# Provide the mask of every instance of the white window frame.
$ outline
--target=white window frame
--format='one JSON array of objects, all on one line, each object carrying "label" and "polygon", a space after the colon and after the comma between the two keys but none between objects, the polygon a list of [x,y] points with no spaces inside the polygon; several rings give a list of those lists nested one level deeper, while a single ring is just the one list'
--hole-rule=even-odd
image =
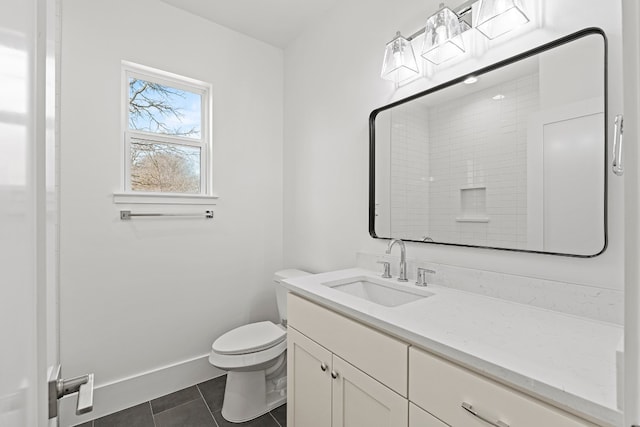
[{"label": "white window frame", "polygon": [[[218,198],[213,193],[212,165],[213,161],[211,132],[212,122],[212,86],[208,83],[127,61],[122,61],[121,91],[122,95],[121,107],[122,111],[121,120],[122,135],[123,141],[122,145],[121,168],[122,175],[121,192],[114,194],[114,203],[162,203],[193,204],[208,204]],[[201,138],[199,139],[129,129],[129,78],[135,78],[160,84],[201,95]],[[130,152],[132,139],[138,139],[155,143],[163,143],[200,148],[200,193],[141,192],[131,190],[131,171]]]}]

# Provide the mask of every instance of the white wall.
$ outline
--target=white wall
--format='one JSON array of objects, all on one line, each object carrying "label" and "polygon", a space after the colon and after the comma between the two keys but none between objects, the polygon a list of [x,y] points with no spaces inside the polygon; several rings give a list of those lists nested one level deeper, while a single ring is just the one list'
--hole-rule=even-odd
[{"label": "white wall", "polygon": [[[229,329],[254,320],[277,319],[272,274],[282,266],[282,171],[283,51],[154,0],[63,0],[61,87],[61,204],[60,269],[61,301],[61,356],[65,378],[94,371],[98,388],[207,354],[214,339]],[[119,209],[153,212],[184,212],[205,211],[206,206],[114,205],[112,194],[120,190],[121,116],[121,60],[131,61],[211,83],[213,87],[214,192],[219,196],[214,219],[137,219],[127,222],[119,220]],[[133,393],[126,405],[185,386],[177,382]],[[96,416],[105,411],[105,402],[96,395]],[[220,373],[210,366],[210,376]]]},{"label": "white wall", "polygon": [[[368,204],[368,116],[371,110],[535,46],[589,26],[600,26],[606,31],[609,41],[609,109],[611,117],[622,108],[620,33],[620,6],[618,2],[540,0],[533,14],[533,24],[494,42],[476,43],[463,58],[430,71],[430,80],[422,79],[396,90],[379,76],[384,46],[398,29],[408,35],[418,29],[431,11],[437,10],[437,1],[409,0],[390,1],[344,0],[285,50],[285,118],[284,175],[285,221],[284,256],[285,264],[317,271],[353,266],[355,251],[382,253],[388,241],[372,239],[368,234],[367,218]],[[622,181],[609,174],[609,247],[604,254],[592,259],[578,259],[543,255],[409,243],[408,256],[435,262],[622,290],[623,207]]]},{"label": "white wall", "polygon": [[[391,228],[389,233],[384,234],[376,229],[376,235],[384,237],[391,236],[403,239],[420,239],[431,234],[428,225],[429,217],[429,202],[430,191],[428,179],[429,175],[429,155],[430,145],[427,115],[429,110],[425,106],[418,104],[404,104],[395,109],[386,111],[380,115],[391,115],[391,142],[390,159],[385,159],[390,164],[390,196]],[[382,164],[385,160],[383,157],[377,164]]]}]

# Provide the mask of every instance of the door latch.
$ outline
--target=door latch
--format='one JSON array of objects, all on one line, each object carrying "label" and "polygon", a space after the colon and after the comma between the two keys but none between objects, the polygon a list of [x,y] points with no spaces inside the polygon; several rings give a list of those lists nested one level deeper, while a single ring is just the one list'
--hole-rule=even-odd
[{"label": "door latch", "polygon": [[93,373],[76,377],[69,379],[62,379],[60,365],[57,369],[55,377],[49,381],[49,419],[58,416],[58,400],[67,395],[77,393],[76,415],[81,415],[93,411],[93,397],[94,375]]}]

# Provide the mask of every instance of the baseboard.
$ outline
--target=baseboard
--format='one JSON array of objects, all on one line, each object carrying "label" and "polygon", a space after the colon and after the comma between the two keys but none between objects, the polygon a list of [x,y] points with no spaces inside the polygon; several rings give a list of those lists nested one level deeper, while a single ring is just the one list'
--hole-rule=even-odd
[{"label": "baseboard", "polygon": [[94,390],[94,408],[92,412],[79,416],[75,416],[76,395],[68,396],[59,401],[59,411],[60,427],[68,427],[77,425],[168,394],[224,374],[224,372],[212,366],[208,361],[208,353],[197,357],[114,381],[96,386]]}]

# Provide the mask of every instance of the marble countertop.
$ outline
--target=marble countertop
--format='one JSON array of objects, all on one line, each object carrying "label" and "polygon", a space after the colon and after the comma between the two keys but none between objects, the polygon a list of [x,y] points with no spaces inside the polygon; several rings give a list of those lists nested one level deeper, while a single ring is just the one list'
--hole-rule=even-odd
[{"label": "marble countertop", "polygon": [[[623,336],[623,327],[615,325],[435,285],[424,288],[416,288],[411,282],[401,285],[412,289],[427,289],[432,296],[395,307],[386,307],[334,289],[322,284],[350,277],[366,276],[379,278],[379,274],[359,268],[353,268],[284,280],[283,285],[293,292],[364,323],[495,379],[566,410],[601,424],[613,426],[622,423],[622,415],[616,405],[616,351]],[[399,285],[395,279],[388,279],[395,286]]]}]

